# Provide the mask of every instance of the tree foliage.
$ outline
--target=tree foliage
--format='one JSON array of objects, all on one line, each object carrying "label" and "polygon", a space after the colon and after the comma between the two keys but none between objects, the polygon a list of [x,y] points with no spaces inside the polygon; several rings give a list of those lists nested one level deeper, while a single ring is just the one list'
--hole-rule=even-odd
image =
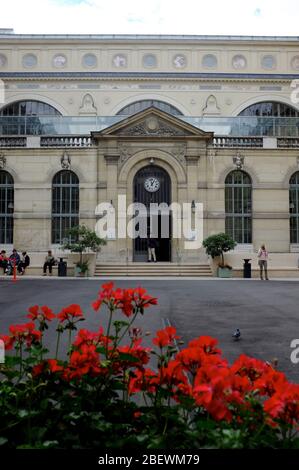
[{"label": "tree foliage", "polygon": [[224,267],[224,258],[223,253],[227,252],[234,249],[237,244],[232,237],[227,234],[223,233],[212,235],[208,237],[203,241],[203,245],[206,249],[206,253],[213,258],[221,256],[221,263]]}]

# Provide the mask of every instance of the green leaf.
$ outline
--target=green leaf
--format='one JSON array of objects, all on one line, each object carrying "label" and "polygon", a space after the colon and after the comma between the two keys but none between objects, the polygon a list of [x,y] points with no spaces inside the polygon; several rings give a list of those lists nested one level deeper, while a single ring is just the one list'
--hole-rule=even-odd
[{"label": "green leaf", "polygon": [[138,362],[139,362],[139,359],[132,355],[128,353],[119,353],[118,359],[122,360],[120,361]]},{"label": "green leaf", "polygon": [[8,441],[8,439],[4,437],[0,437],[0,446],[1,446],[7,443]]}]

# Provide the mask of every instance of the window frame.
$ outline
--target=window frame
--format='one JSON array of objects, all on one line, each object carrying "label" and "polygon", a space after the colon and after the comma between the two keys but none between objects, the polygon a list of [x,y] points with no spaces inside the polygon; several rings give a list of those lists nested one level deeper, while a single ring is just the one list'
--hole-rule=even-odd
[{"label": "window frame", "polygon": [[[0,245],[13,245],[14,217],[14,178],[10,173],[5,170],[0,169],[0,220],[5,222],[0,224]],[[5,179],[5,183],[1,183],[3,175]],[[9,208],[9,204],[13,204],[10,212]],[[5,196],[2,199],[2,194]]]},{"label": "window frame", "polygon": [[225,207],[225,232],[231,236],[238,244],[243,245],[252,244],[252,181],[249,174],[242,170],[233,170],[226,176],[225,183],[225,193],[224,197]]},{"label": "window frame", "polygon": [[52,200],[51,215],[51,242],[55,245],[61,245],[66,238],[66,232],[72,227],[79,225],[80,217],[80,182],[78,176],[72,170],[61,170],[55,174],[52,180],[52,189],[51,196]]}]

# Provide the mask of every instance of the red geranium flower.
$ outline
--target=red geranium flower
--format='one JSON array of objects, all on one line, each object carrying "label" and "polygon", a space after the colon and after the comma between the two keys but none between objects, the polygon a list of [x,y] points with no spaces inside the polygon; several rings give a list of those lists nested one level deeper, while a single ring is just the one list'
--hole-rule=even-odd
[{"label": "red geranium flower", "polygon": [[88,345],[94,345],[92,344],[106,346],[111,340],[104,335],[103,332],[104,332],[103,327],[100,327],[98,332],[92,332],[86,329],[80,329],[78,332],[74,342],[72,344],[78,348],[85,344]]},{"label": "red geranium flower", "polygon": [[133,374],[130,378],[128,386],[128,392],[130,395],[141,391],[145,391],[149,393],[154,393],[159,382],[159,379],[156,372],[148,368],[143,369],[138,369],[134,370]]},{"label": "red geranium flower", "polygon": [[77,304],[72,304],[67,307],[63,308],[59,314],[57,316],[58,319],[59,317],[60,323],[64,323],[62,322],[67,321],[73,322],[74,318],[83,318],[83,313],[80,306]]},{"label": "red geranium flower", "polygon": [[63,371],[64,369],[63,367],[59,365],[57,360],[55,359],[48,359],[36,365],[32,368],[32,373],[33,377],[39,376],[40,375],[45,372],[47,372],[54,373]]},{"label": "red geranium flower", "polygon": [[139,367],[148,363],[150,359],[149,355],[151,350],[150,348],[145,348],[141,346],[142,338],[134,341],[132,346],[127,345],[118,347],[117,352],[115,357],[117,361],[117,354],[121,353],[123,354],[127,354],[133,358],[137,359],[138,362],[134,361],[134,359],[130,361],[130,359],[126,360],[122,360],[116,365],[120,368],[126,368],[134,366]]},{"label": "red geranium flower", "polygon": [[14,344],[15,340],[13,336],[4,335],[0,335],[0,341],[1,339],[4,343],[5,350],[9,350],[12,349]]},{"label": "red geranium flower", "polygon": [[34,321],[34,320],[38,320],[41,322],[50,321],[56,317],[56,316],[50,308],[46,306],[38,307],[40,306],[37,305],[33,306],[28,309],[29,313],[27,317]]},{"label": "red geranium flower", "polygon": [[246,376],[253,382],[262,376],[269,369],[266,363],[260,360],[246,356],[245,354],[241,354],[231,367],[232,372],[241,376]]},{"label": "red geranium flower", "polygon": [[218,343],[219,342],[215,339],[209,336],[202,336],[200,337],[190,341],[188,345],[189,348],[196,347],[200,348],[207,354],[221,354],[221,350],[215,347]]},{"label": "red geranium flower", "polygon": [[253,388],[259,391],[259,394],[271,396],[274,395],[277,390],[283,390],[284,386],[288,384],[285,374],[281,372],[272,369],[272,368],[268,367],[261,377],[256,380],[253,385]]},{"label": "red geranium flower", "polygon": [[157,299],[146,294],[146,290],[140,287],[133,289],[114,289],[114,285],[112,282],[107,284],[102,285],[102,290],[99,291],[98,298],[92,304],[93,309],[96,311],[100,308],[102,304],[106,304],[111,311],[119,309],[129,318],[136,310],[143,313],[144,308],[157,304]]},{"label": "red geranium flower", "polygon": [[42,335],[40,331],[35,330],[35,326],[33,322],[28,322],[30,323],[16,325],[12,325],[8,328],[11,334],[10,337],[5,337],[6,339],[5,344],[7,345],[7,349],[11,349],[12,345],[16,343],[22,344],[26,343],[27,347],[30,347],[32,343],[36,343],[36,342],[40,341]]},{"label": "red geranium flower", "polygon": [[68,368],[64,372],[64,376],[67,380],[71,380],[76,378],[79,379],[83,376],[88,374],[89,375],[94,376],[98,375],[102,372],[100,362],[99,355],[96,351],[96,345],[91,345],[83,344],[80,349],[81,350],[76,350],[71,353],[70,360]]},{"label": "red geranium flower", "polygon": [[275,426],[277,420],[282,421],[292,426],[298,426],[299,422],[299,384],[294,384],[286,383],[279,388],[275,394],[264,403],[264,411],[268,414],[270,418],[269,423]]},{"label": "red geranium flower", "polygon": [[158,330],[156,333],[156,337],[152,339],[153,344],[154,344],[162,349],[164,347],[171,345],[173,345],[175,339],[179,339],[179,336],[176,335],[176,328],[171,326],[168,326],[162,330]]}]

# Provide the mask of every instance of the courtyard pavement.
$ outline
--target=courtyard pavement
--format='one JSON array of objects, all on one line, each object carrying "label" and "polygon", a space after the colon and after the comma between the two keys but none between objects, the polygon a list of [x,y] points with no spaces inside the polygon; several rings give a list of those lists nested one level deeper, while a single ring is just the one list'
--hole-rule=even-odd
[{"label": "courtyard pavement", "polygon": [[[143,279],[123,279],[114,281],[118,287],[132,287],[141,285],[148,289],[149,293],[159,299],[158,306],[152,307],[136,320],[136,325],[147,331],[154,332],[168,324],[176,326],[178,333],[186,343],[192,338],[202,335],[210,335],[217,338],[225,356],[230,362],[243,353],[265,360],[270,360],[274,357],[278,358],[278,368],[286,373],[289,379],[299,383],[299,364],[292,364],[290,360],[291,349],[290,344],[292,340],[299,337],[299,281],[294,279],[266,281],[237,279],[224,280],[212,279]],[[87,321],[80,323],[78,327],[96,329],[107,321],[107,313],[103,311],[95,313],[89,304],[96,299],[98,290],[105,279],[93,279],[52,278],[32,279],[26,277],[13,284],[11,278],[0,278],[0,333],[6,333],[10,324],[24,322],[27,308],[33,304],[47,305],[57,312],[63,307],[73,303],[79,303],[84,311]],[[52,327],[49,332],[49,347],[54,352],[56,333]],[[241,341],[233,342],[231,335],[237,326],[241,331]]]}]

